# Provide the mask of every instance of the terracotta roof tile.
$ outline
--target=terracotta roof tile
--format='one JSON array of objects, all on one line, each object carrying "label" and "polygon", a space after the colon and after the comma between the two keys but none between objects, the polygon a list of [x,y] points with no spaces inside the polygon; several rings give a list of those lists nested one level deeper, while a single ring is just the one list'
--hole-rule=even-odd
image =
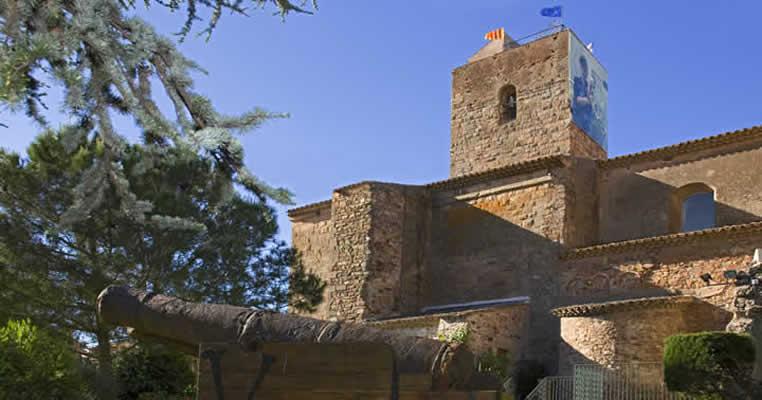
[{"label": "terracotta roof tile", "polygon": [[734,131],[680,143],[668,146],[635,153],[599,161],[599,166],[604,169],[609,169],[622,167],[645,161],[663,160],[666,158],[681,154],[700,151],[721,145],[733,144],[752,139],[758,138],[762,138],[762,126],[755,126],[748,128]]},{"label": "terracotta roof tile", "polygon": [[673,307],[698,302],[694,296],[680,295],[675,296],[666,296],[632,299],[606,302],[582,304],[556,308],[550,311],[552,314],[560,318],[567,317],[574,317],[598,315],[614,312],[628,311],[640,309]]},{"label": "terracotta roof tile", "polygon": [[567,260],[572,259],[578,259],[597,256],[605,254],[619,253],[648,248],[658,248],[670,246],[681,245],[697,241],[709,240],[740,235],[757,234],[762,233],[762,221],[743,224],[731,225],[698,231],[672,234],[631,240],[615,242],[586,247],[571,249],[561,254],[561,259]]},{"label": "terracotta roof tile", "polygon": [[556,155],[546,157],[538,158],[501,167],[435,182],[425,185],[426,187],[438,190],[457,188],[472,184],[479,183],[499,178],[517,175],[544,169],[563,167],[563,156]]},{"label": "terracotta roof tile", "polygon": [[449,318],[462,316],[475,313],[488,312],[493,312],[501,309],[519,306],[527,307],[528,302],[518,302],[520,303],[500,304],[462,310],[439,312],[435,313],[421,314],[380,319],[378,320],[367,320],[363,323],[374,326],[382,325],[389,326],[405,325],[406,326],[413,326],[417,324],[427,324],[425,322],[436,321],[443,317]]},{"label": "terracotta roof tile", "polygon": [[291,209],[287,211],[287,216],[291,217],[302,214],[319,209],[325,207],[330,206],[332,201],[331,199],[319,202],[310,204],[300,207]]},{"label": "terracotta roof tile", "polygon": [[[435,182],[422,186],[436,190],[443,190],[462,187],[468,185],[505,177],[512,176],[544,169],[562,167],[563,165],[563,156],[555,155],[526,161],[484,171]],[[329,205],[332,200],[328,200],[315,203],[292,209],[287,212],[288,216],[295,216]],[[335,189],[334,192],[349,189],[363,185],[375,183],[384,184],[384,182],[366,181],[362,181]]]}]

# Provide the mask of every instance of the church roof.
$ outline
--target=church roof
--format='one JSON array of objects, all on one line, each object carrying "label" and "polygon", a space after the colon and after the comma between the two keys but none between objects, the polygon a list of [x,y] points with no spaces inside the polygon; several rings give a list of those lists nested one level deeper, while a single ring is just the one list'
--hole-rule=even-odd
[{"label": "church roof", "polygon": [[[544,169],[563,167],[563,155],[554,155],[512,164],[505,166],[438,181],[423,185],[423,187],[439,190],[455,189],[469,185],[490,181],[496,179],[528,173]],[[288,216],[294,216],[315,210],[331,204],[331,199],[311,204],[288,210]],[[334,191],[350,188],[364,184],[371,183],[371,181],[363,181],[336,189]]]},{"label": "church roof", "polygon": [[[762,125],[761,125],[680,143],[668,146],[620,156],[613,158],[598,161],[599,167],[604,170],[625,167],[642,162],[667,160],[678,155],[711,149],[718,146],[734,144],[755,139],[762,139]],[[438,181],[423,185],[425,187],[437,190],[444,190],[455,189],[469,185],[550,168],[562,167],[564,155],[554,155],[512,164],[505,166]],[[294,216],[331,205],[331,199],[287,210],[288,216]],[[364,181],[335,190],[352,187],[369,182]]]},{"label": "church roof", "polygon": [[291,209],[287,211],[288,216],[293,216],[315,210],[326,206],[330,206],[331,202],[331,199],[327,199],[329,200],[322,201]]},{"label": "church roof", "polygon": [[755,126],[749,128],[728,132],[699,139],[682,142],[677,144],[630,154],[599,161],[599,166],[604,169],[610,169],[628,166],[639,162],[664,160],[678,155],[710,149],[718,146],[738,143],[752,139],[758,139],[762,138],[762,126]]},{"label": "church roof", "polygon": [[550,310],[552,314],[560,318],[567,317],[577,317],[599,315],[615,312],[628,311],[640,309],[673,307],[677,305],[688,304],[695,302],[697,300],[694,296],[682,295],[665,296],[622,300],[596,303],[581,304],[557,308]]},{"label": "church roof", "polygon": [[517,305],[524,305],[529,303],[529,297],[523,296],[518,297],[461,303],[452,304],[437,306],[423,308],[420,313],[409,315],[384,318],[365,321],[369,323],[382,323],[387,325],[390,323],[405,323],[413,321],[433,320],[437,320],[442,317],[453,317],[460,316],[477,312]]},{"label": "church roof", "polygon": [[571,249],[561,254],[561,259],[565,260],[592,257],[606,254],[626,252],[638,249],[649,248],[657,248],[669,246],[680,245],[697,241],[724,238],[740,235],[744,236],[753,233],[762,233],[762,221],[743,224],[730,225],[704,230],[671,234],[609,243],[579,248]]},{"label": "church roof", "polygon": [[564,156],[560,155],[554,155],[530,160],[488,170],[469,174],[427,184],[426,187],[439,190],[452,189],[505,177],[513,176],[545,169],[560,167],[564,165],[562,161]]}]

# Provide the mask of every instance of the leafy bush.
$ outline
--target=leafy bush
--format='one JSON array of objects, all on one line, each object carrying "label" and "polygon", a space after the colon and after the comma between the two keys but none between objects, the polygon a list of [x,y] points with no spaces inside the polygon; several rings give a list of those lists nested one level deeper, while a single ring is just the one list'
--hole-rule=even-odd
[{"label": "leafy bush", "polygon": [[183,354],[172,351],[160,346],[137,346],[121,352],[115,358],[115,375],[119,383],[118,400],[181,399],[187,397],[193,397],[195,392],[195,378],[190,366],[192,358]]},{"label": "leafy bush", "polygon": [[499,354],[491,349],[490,350],[478,356],[478,370],[482,372],[487,372],[499,379],[501,384],[507,380],[511,361],[511,359],[507,352]]},{"label": "leafy bush", "polygon": [[31,399],[83,399],[89,396],[79,373],[77,356],[68,345],[65,339],[56,337],[44,330],[36,327],[27,320],[14,321],[10,320],[5,327],[0,327],[0,400]]},{"label": "leafy bush", "polygon": [[450,343],[457,344],[465,344],[468,340],[469,335],[469,331],[467,325],[464,325],[457,328],[453,331],[448,333],[447,335],[440,333],[437,338],[439,340],[446,341]]},{"label": "leafy bush", "polygon": [[534,360],[519,360],[514,367],[512,379],[513,378],[516,399],[523,399],[536,387],[540,380],[547,375],[543,364]]},{"label": "leafy bush", "polygon": [[739,334],[728,332],[704,332],[700,333],[674,335],[665,339],[664,354],[664,374],[667,387],[670,391],[682,392],[694,398],[713,399],[731,399],[751,391],[753,382],[751,377],[755,356],[755,345],[752,337],[746,334]]}]

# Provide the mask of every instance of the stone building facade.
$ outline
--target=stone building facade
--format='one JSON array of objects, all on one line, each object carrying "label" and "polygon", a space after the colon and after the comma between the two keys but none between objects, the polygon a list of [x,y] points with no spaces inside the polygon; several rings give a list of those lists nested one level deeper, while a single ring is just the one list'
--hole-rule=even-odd
[{"label": "stone building facade", "polygon": [[[550,373],[566,371],[573,363],[641,360],[658,357],[663,339],[672,333],[723,329],[732,317],[733,287],[723,280],[723,271],[747,269],[755,249],[762,246],[762,127],[755,127],[609,159],[605,149],[578,127],[572,115],[569,70],[569,43],[576,38],[571,30],[562,30],[522,45],[508,39],[491,43],[453,72],[450,179],[422,185],[405,185],[367,181],[336,189],[329,200],[290,210],[294,247],[301,253],[305,266],[327,282],[325,300],[312,317],[359,322],[433,338],[455,325],[469,327],[469,346],[478,351],[508,352],[513,359],[539,359]],[[694,212],[686,207],[699,195],[709,195],[711,224],[696,229],[686,229]],[[507,89],[516,104],[506,119],[504,99]],[[710,274],[710,286],[700,276]]]}]

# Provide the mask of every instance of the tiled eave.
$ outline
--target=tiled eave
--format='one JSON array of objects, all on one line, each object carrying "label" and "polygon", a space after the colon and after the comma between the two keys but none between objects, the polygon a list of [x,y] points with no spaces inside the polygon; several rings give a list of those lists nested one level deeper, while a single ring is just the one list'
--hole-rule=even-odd
[{"label": "tiled eave", "polygon": [[411,316],[388,318],[377,320],[366,320],[364,323],[371,326],[383,326],[387,328],[400,327],[405,327],[426,326],[438,322],[440,318],[454,318],[476,313],[491,312],[510,307],[523,306],[527,306],[528,303],[524,302],[523,303],[505,304],[464,310],[415,315]]},{"label": "tiled eave", "polygon": [[741,236],[762,234],[762,221],[743,224],[731,225],[699,231],[673,234],[625,241],[615,242],[580,248],[571,249],[561,254],[561,259],[566,260],[579,259],[603,255],[621,253],[625,253],[636,250],[659,248],[682,245],[695,242]]},{"label": "tiled eave", "polygon": [[739,143],[747,140],[758,139],[762,139],[762,126],[756,126],[745,129],[729,132],[659,148],[598,161],[598,165],[603,169],[611,169],[625,167],[642,162],[667,160],[678,155],[705,150],[724,145]]},{"label": "tiled eave", "polygon": [[557,155],[534,159],[480,172],[470,174],[435,182],[425,185],[426,187],[437,190],[442,190],[455,189],[500,178],[513,176],[538,171],[538,170],[558,168],[564,166],[563,161],[564,156]]},{"label": "tiled eave", "polygon": [[694,303],[697,299],[692,296],[662,296],[655,297],[624,300],[596,303],[582,304],[563,307],[552,309],[551,313],[557,317],[561,318],[568,317],[580,317],[607,314],[615,312],[630,311],[643,309],[666,308],[679,306]]},{"label": "tiled eave", "polygon": [[326,207],[330,207],[332,199],[319,202],[310,204],[300,207],[288,210],[286,214],[290,217],[293,217],[317,210]]},{"label": "tiled eave", "polygon": [[[563,167],[563,156],[552,156],[539,158],[506,166],[435,182],[423,186],[435,190],[446,190],[455,189],[496,179],[534,172],[539,170]],[[325,207],[330,206],[332,200],[328,200],[311,204],[289,210],[287,213],[289,217],[293,217],[307,213]],[[366,184],[377,183],[370,181],[363,181],[336,189],[334,191],[340,191],[350,189]]]}]

